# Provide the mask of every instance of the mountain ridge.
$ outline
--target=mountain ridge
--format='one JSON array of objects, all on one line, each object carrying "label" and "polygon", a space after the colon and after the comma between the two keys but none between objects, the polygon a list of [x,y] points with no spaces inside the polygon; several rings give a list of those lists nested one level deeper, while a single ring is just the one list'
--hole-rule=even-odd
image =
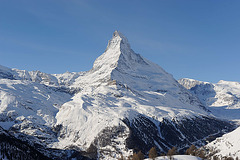
[{"label": "mountain ridge", "polygon": [[180,79],[178,82],[184,86],[186,88],[200,100],[205,106],[209,108],[215,116],[230,120],[239,120],[240,118],[240,114],[239,110],[240,106],[240,83],[238,82],[220,80],[218,83],[213,83],[194,80],[185,78],[186,79]]}]

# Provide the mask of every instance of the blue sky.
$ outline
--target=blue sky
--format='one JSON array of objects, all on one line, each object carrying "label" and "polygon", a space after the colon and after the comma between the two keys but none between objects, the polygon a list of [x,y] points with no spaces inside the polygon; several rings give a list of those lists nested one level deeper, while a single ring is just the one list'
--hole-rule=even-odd
[{"label": "blue sky", "polygon": [[35,1],[29,0],[0,0],[0,64],[11,68],[15,68],[27,70],[38,70],[48,73],[63,73],[67,71],[85,71],[90,70],[95,59],[104,52],[108,41],[112,36],[113,30],[120,30],[128,39],[134,51],[140,54],[144,57],[158,64],[177,79],[185,77],[206,81],[217,82],[222,79],[232,81],[240,81],[240,17],[240,1],[236,0],[138,0],[123,0],[119,1],[113,0],[39,0]]}]

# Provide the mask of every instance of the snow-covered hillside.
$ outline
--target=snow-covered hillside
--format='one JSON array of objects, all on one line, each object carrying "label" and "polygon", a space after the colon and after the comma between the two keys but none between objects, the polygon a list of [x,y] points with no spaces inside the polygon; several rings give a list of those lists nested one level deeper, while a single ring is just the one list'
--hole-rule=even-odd
[{"label": "snow-covered hillside", "polygon": [[0,79],[0,126],[8,130],[18,138],[22,140],[27,142],[32,145],[40,145],[46,148],[50,144],[57,141],[56,133],[54,132],[53,128],[56,123],[56,119],[55,117],[58,111],[60,106],[64,103],[70,100],[71,94],[66,93],[61,91],[56,88],[48,87],[39,83],[26,80],[18,80]]},{"label": "snow-covered hillside", "polygon": [[199,81],[185,78],[180,80],[179,79],[179,83],[183,85],[183,86],[191,91],[194,95],[198,97],[201,102],[211,110],[214,115],[221,118],[233,120],[240,120],[240,82],[236,82],[224,81],[222,80],[215,84],[213,83]]},{"label": "snow-covered hillside", "polygon": [[[184,149],[193,143],[199,146],[204,145],[208,136],[212,136],[232,130],[233,126],[227,121],[223,121],[212,116],[208,109],[206,109],[202,101],[181,85],[168,73],[159,66],[149,61],[133,51],[130,46],[126,37],[116,30],[108,44],[107,48],[103,54],[96,59],[91,70],[86,72],[57,74],[48,74],[37,71],[24,71],[16,69],[9,69],[0,65],[0,125],[18,138],[27,142],[33,146],[37,146],[37,149],[49,157],[53,152],[53,148],[57,150],[55,156],[61,156],[63,159],[62,152],[70,157],[73,155],[82,154],[92,158],[109,159],[116,159],[122,155],[126,157],[134,151],[142,150],[145,155],[151,147],[156,146],[158,151],[165,152],[173,146],[177,146],[180,150]],[[73,149],[79,152],[72,152]]]},{"label": "snow-covered hillside", "polygon": [[205,146],[210,152],[211,153],[215,153],[214,155],[222,158],[226,156],[227,157],[232,157],[237,158],[235,157],[240,157],[240,127],[235,130],[222,136],[223,137],[218,138]]}]

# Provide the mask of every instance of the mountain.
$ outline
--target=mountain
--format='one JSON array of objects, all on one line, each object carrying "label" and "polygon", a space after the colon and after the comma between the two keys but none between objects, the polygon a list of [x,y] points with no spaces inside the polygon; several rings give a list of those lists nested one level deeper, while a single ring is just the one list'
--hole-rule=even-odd
[{"label": "mountain", "polygon": [[94,159],[114,159],[118,158],[122,155],[126,157],[136,151],[141,150],[146,156],[151,147],[156,146],[158,152],[166,152],[173,146],[178,147],[181,152],[192,144],[199,146],[205,145],[209,137],[216,137],[232,130],[235,126],[228,121],[219,119],[210,112],[201,99],[178,83],[172,76],[157,65],[137,54],[132,50],[126,37],[118,31],[115,31],[104,53],[96,59],[91,70],[86,72],[71,73],[67,72],[63,74],[48,74],[37,71],[24,71],[16,69],[11,69],[0,66],[0,125],[16,138],[29,144],[46,156],[64,159],[72,158],[81,159],[85,156]]},{"label": "mountain", "polygon": [[[39,81],[34,82],[33,79],[25,79],[26,77],[21,79],[18,73],[26,73],[26,75],[30,75],[34,72],[22,71],[17,71],[14,69],[8,69],[6,70],[9,72],[5,72],[0,80],[0,126],[7,130],[8,130],[9,134],[14,135],[19,141],[23,141],[27,143],[34,148],[46,155],[46,156],[57,157],[63,154],[68,154],[64,151],[56,150],[46,150],[51,143],[57,141],[57,137],[53,127],[57,121],[55,117],[58,111],[62,104],[71,99],[72,95],[71,91],[65,87],[60,86],[58,87],[48,86]],[[2,66],[0,71],[3,71]]]},{"label": "mountain", "polygon": [[[223,119],[226,119],[234,121],[239,125],[240,119],[240,83],[238,82],[224,81],[222,80],[215,84],[213,83],[199,81],[191,79],[184,78],[179,80],[178,82],[188,89],[193,94],[198,97],[201,102],[206,105],[214,115]],[[224,157],[240,157],[240,153],[239,149],[240,147],[238,142],[240,141],[239,137],[240,131],[240,127],[239,127],[230,133],[225,134],[221,137],[218,138],[205,146],[203,147],[207,150],[209,155],[215,156],[221,159]]]},{"label": "mountain", "polygon": [[56,87],[64,87],[72,85],[72,84],[79,76],[84,75],[85,72],[68,72],[61,74],[49,74],[38,71],[30,71],[15,69],[11,69],[0,65],[0,77],[1,79],[18,80],[24,80],[28,81],[35,82],[49,86]]},{"label": "mountain", "polygon": [[[95,61],[92,69],[84,75],[76,80],[73,86],[82,86],[81,91],[73,96],[72,101],[63,104],[56,116],[57,121],[57,125],[61,127],[59,134],[59,143],[53,144],[57,146],[75,145],[82,150],[87,150],[89,147],[99,151],[102,156],[107,155],[113,156],[121,154],[125,155],[129,154],[129,149],[141,150],[145,153],[153,146],[157,146],[160,151],[166,151],[174,145],[184,148],[185,146],[195,142],[201,144],[203,143],[202,139],[209,135],[219,132],[226,128],[231,128],[228,122],[221,121],[211,116],[207,110],[198,99],[181,86],[174,78],[160,67],[137,54],[130,48],[127,38],[118,32],[114,32],[113,37],[109,42],[106,51],[99,57]],[[204,124],[209,124],[210,127],[206,129]],[[191,124],[195,129],[190,129]],[[203,126],[206,131],[202,132]]]},{"label": "mountain", "polygon": [[215,84],[213,83],[199,81],[185,78],[186,79],[180,79],[178,82],[184,86],[186,88],[200,100],[214,115],[220,118],[237,121],[240,120],[240,82],[222,81],[224,80],[222,80]]}]

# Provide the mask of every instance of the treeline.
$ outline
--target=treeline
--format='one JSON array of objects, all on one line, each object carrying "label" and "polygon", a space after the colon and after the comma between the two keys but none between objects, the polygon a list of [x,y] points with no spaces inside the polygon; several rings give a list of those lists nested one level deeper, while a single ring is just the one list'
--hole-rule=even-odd
[{"label": "treeline", "polygon": [[[143,160],[146,158],[148,158],[154,160],[159,156],[166,156],[169,160],[173,160],[174,159],[173,156],[175,155],[179,155],[178,150],[176,147],[169,149],[167,153],[164,153],[158,154],[156,147],[153,147],[149,150],[148,155],[149,156],[145,156],[141,151],[137,152],[134,152],[133,155],[126,157],[120,156],[122,157],[117,160]],[[207,154],[205,150],[201,149],[198,149],[195,145],[191,145],[185,152],[185,155],[190,155],[194,156],[199,157],[203,160],[238,160],[240,159],[237,157],[234,159],[234,158],[230,156],[220,157],[216,156],[214,152]]]}]

